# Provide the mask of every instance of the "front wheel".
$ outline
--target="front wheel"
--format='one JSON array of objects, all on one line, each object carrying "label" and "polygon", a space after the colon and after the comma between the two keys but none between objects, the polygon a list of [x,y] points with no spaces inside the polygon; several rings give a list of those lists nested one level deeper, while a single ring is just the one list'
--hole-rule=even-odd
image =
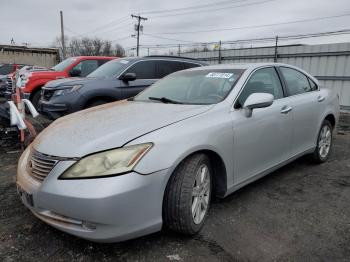
[{"label": "front wheel", "polygon": [[317,145],[314,152],[312,156],[315,163],[322,163],[326,161],[329,157],[331,151],[333,134],[332,136],[332,134],[333,128],[331,124],[328,120],[324,120],[321,126],[318,136],[317,141]]},{"label": "front wheel", "polygon": [[209,209],[212,189],[212,170],[209,158],[204,154],[195,154],[185,160],[177,167],[169,181],[166,189],[163,207],[163,219],[165,227],[180,233],[190,235],[196,234],[202,227]]},{"label": "front wheel", "polygon": [[37,108],[38,110],[39,101],[41,97],[41,89],[37,89],[39,90],[36,90],[34,94],[32,95],[31,100],[32,103],[36,110]]}]

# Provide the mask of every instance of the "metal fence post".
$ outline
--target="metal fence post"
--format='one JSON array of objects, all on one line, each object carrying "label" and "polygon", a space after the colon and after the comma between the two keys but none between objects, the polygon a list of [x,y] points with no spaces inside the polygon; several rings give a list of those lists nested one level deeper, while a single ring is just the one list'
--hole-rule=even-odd
[{"label": "metal fence post", "polygon": [[274,61],[275,62],[279,61],[278,60],[278,36],[276,36],[275,48]]},{"label": "metal fence post", "polygon": [[222,57],[221,56],[221,39],[219,42],[219,50],[218,59],[218,63],[221,64]]}]

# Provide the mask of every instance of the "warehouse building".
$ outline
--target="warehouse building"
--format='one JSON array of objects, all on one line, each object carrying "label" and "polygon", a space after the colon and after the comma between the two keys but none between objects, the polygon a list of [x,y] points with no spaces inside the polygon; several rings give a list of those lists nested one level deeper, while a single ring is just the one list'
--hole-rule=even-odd
[{"label": "warehouse building", "polygon": [[46,67],[50,68],[57,64],[59,60],[59,50],[56,48],[37,48],[24,46],[6,45],[0,45],[0,63],[7,63],[24,64],[40,66]]}]

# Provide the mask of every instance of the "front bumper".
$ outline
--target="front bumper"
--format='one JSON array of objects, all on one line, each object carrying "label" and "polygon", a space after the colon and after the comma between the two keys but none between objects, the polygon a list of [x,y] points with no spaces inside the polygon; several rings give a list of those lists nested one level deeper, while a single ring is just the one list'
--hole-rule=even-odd
[{"label": "front bumper", "polygon": [[65,115],[69,113],[68,108],[69,107],[65,104],[56,104],[40,100],[38,106],[38,111],[42,114],[46,116],[50,119],[54,120]]},{"label": "front bumper", "polygon": [[97,242],[113,242],[122,241],[155,232],[160,230],[162,226],[162,206],[164,190],[170,174],[168,169],[156,172],[149,175],[141,175],[135,172],[115,177],[93,179],[63,180],[56,179],[75,161],[59,161],[42,183],[36,180],[29,174],[26,168],[28,160],[22,156],[19,163],[17,175],[17,184],[22,201],[38,218],[56,228],[73,235]]}]

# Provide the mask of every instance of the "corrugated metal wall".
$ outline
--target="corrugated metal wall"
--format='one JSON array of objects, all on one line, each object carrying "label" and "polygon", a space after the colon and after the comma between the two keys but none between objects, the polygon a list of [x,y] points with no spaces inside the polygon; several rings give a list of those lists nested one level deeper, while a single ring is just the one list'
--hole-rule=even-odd
[{"label": "corrugated metal wall", "polygon": [[[317,77],[322,85],[328,88],[333,88],[340,94],[341,100],[340,102],[343,108],[350,109],[350,43],[339,43],[335,44],[309,45],[300,45],[282,46],[277,48],[278,62],[294,65],[301,68]],[[266,62],[273,62],[275,55],[275,47],[262,47],[258,48],[252,48],[221,50],[221,63],[243,63]],[[218,64],[219,51],[208,51],[206,52],[200,52],[184,53],[180,55],[195,58],[207,61],[211,64]]]}]

